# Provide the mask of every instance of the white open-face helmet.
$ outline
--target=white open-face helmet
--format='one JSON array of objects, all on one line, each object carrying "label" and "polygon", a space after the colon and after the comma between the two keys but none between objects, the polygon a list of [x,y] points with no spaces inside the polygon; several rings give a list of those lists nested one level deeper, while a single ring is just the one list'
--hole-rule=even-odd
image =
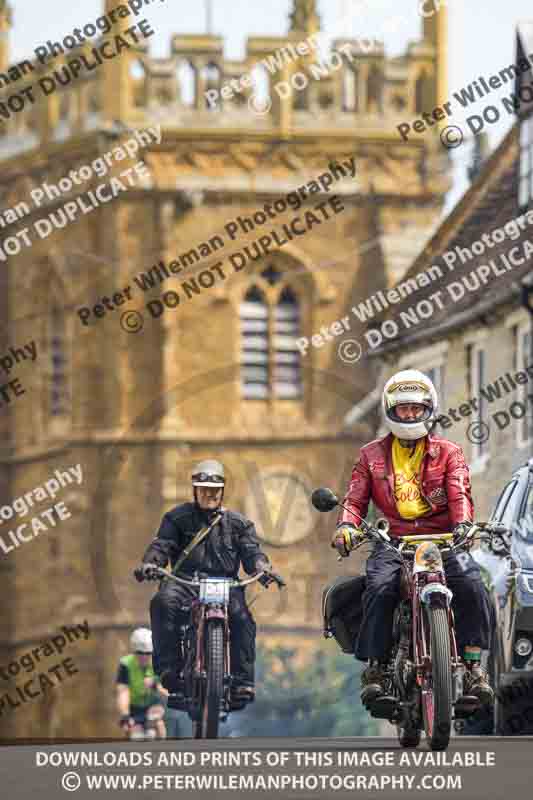
[{"label": "white open-face helmet", "polygon": [[137,652],[145,654],[153,653],[152,633],[150,629],[146,628],[139,628],[134,630],[130,638],[130,650],[135,653]]},{"label": "white open-face helmet", "polygon": [[[431,430],[437,418],[438,406],[438,397],[432,381],[425,375],[417,370],[403,370],[393,375],[386,383],[383,392],[382,403],[385,422],[390,431],[398,438],[406,440],[415,440],[426,436]],[[397,406],[403,404],[422,404],[425,408],[424,416],[414,421],[400,420],[396,412]]]}]

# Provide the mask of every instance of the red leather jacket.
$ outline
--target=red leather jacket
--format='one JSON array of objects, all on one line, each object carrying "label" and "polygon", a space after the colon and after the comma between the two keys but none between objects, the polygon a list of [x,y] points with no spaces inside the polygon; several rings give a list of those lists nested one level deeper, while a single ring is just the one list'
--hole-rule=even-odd
[{"label": "red leather jacket", "polygon": [[350,483],[343,504],[359,517],[341,509],[337,523],[347,522],[357,526],[367,513],[369,501],[372,500],[380,515],[386,516],[390,524],[390,534],[396,536],[426,532],[451,532],[458,523],[473,520],[473,506],[469,471],[462,449],[457,445],[437,435],[428,435],[421,468],[421,489],[424,498],[432,508],[425,515],[413,520],[405,520],[399,515],[394,496],[394,477],[392,461],[392,448],[393,434],[373,441],[361,448],[359,460],[354,466]]}]

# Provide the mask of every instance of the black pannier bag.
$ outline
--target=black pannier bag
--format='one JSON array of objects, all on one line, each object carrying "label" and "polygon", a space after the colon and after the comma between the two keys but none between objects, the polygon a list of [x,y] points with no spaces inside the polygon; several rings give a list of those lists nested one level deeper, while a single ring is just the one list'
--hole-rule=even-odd
[{"label": "black pannier bag", "polygon": [[333,636],[344,653],[354,654],[355,644],[362,619],[362,598],[366,585],[366,575],[352,577],[340,577],[324,589],[322,597],[322,611],[324,623],[324,636],[329,637]]}]

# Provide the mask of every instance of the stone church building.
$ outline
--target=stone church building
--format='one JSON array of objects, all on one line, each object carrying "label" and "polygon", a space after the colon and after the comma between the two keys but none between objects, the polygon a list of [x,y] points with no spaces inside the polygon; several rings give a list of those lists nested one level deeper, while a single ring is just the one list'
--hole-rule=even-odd
[{"label": "stone church building", "polygon": [[[14,81],[8,41],[18,22],[7,1],[0,2],[0,108],[10,109],[0,116],[0,233],[5,258],[0,258],[0,352],[3,383],[19,381],[1,396],[0,537],[14,545],[0,552],[4,606],[0,621],[0,667],[7,666],[66,626],[89,621],[90,638],[70,643],[63,653],[74,660],[78,673],[37,699],[0,711],[0,737],[92,737],[117,734],[113,684],[119,657],[125,653],[131,626],[148,623],[148,605],[154,587],[136,584],[131,575],[166,510],[189,498],[191,465],[210,455],[223,461],[228,473],[226,504],[254,519],[268,555],[289,584],[285,593],[261,592],[253,607],[261,642],[286,642],[310,654],[321,637],[320,598],[324,584],[355,564],[339,566],[328,545],[335,515],[319,517],[308,502],[312,488],[324,484],[343,491],[359,446],[374,435],[369,423],[343,428],[344,414],[374,387],[373,366],[340,361],[333,335],[302,353],[297,343],[348,315],[355,339],[359,335],[350,306],[400,278],[436,225],[450,182],[448,157],[434,134],[403,142],[396,127],[446,99],[446,8],[421,22],[421,37],[396,58],[388,57],[381,45],[369,49],[356,39],[335,39],[327,52],[297,46],[321,30],[315,0],[292,0],[286,36],[248,38],[243,62],[225,59],[223,39],[214,35],[172,35],[167,57],[154,59],[144,38],[64,83],[57,77],[73,58],[116,47],[116,37],[141,19],[117,16],[111,30],[43,63],[36,58]],[[161,139],[144,144],[138,155],[114,164],[107,175],[36,205],[28,200],[42,184],[52,185],[125,143],[137,131],[161,125]],[[37,218],[61,219],[60,208],[141,160],[147,168],[133,186],[41,238],[34,233]],[[56,499],[38,503],[22,519],[11,512],[14,501],[79,463],[84,479],[60,487]],[[71,517],[15,545],[8,533],[59,501],[65,504]],[[302,227],[319,205],[329,209],[329,218],[262,253],[258,238]],[[314,182],[319,188],[264,223],[259,212]],[[318,179],[353,158],[356,176],[335,177],[327,188]],[[0,693],[14,692],[33,675],[10,674]],[[11,97],[33,86],[35,101],[22,106]],[[144,293],[134,278],[150,272],[155,285]],[[230,256],[247,247],[250,256],[233,269]],[[245,74],[253,76],[232,92],[222,89]],[[209,105],[205,92],[220,89],[220,103]],[[56,87],[46,95],[37,89],[47,76]],[[260,87],[272,103],[250,101]],[[102,15],[120,6],[115,0],[105,0]],[[19,245],[25,228],[32,232],[31,243]],[[159,266],[181,263],[181,274]],[[35,358],[20,355],[33,342]],[[211,254],[201,245],[222,241]],[[42,671],[57,663],[51,658],[37,668]],[[85,325],[78,311],[92,310]],[[23,209],[16,220],[5,210]],[[197,289],[183,289],[197,277]]]}]

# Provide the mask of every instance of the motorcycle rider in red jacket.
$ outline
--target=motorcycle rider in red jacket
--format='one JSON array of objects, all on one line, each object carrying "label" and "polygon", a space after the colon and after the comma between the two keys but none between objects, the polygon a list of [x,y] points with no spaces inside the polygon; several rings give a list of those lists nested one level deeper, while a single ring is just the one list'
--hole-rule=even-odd
[{"label": "motorcycle rider in red jacket", "polygon": [[[388,520],[393,543],[406,534],[452,532],[459,537],[474,519],[469,471],[462,450],[458,445],[430,432],[437,419],[438,400],[435,388],[427,376],[416,370],[404,370],[393,375],[385,384],[382,401],[385,422],[391,433],[362,447],[343,504],[349,511],[341,509],[332,543],[342,557],[346,556],[364,534],[358,527],[360,520],[365,518],[370,500]],[[366,588],[363,597],[363,619],[355,647],[356,659],[370,662],[362,675],[361,700],[366,706],[384,692],[382,664],[387,663],[392,642],[392,623],[394,610],[399,601],[400,557],[377,542],[366,564]],[[478,566],[470,554],[462,553],[460,559],[451,553],[444,560],[447,583],[453,593],[452,607],[454,612],[458,647],[467,667],[464,684],[466,694],[476,695],[483,703],[492,703],[493,692],[480,665],[481,650],[489,647],[490,622],[488,601]]]}]

